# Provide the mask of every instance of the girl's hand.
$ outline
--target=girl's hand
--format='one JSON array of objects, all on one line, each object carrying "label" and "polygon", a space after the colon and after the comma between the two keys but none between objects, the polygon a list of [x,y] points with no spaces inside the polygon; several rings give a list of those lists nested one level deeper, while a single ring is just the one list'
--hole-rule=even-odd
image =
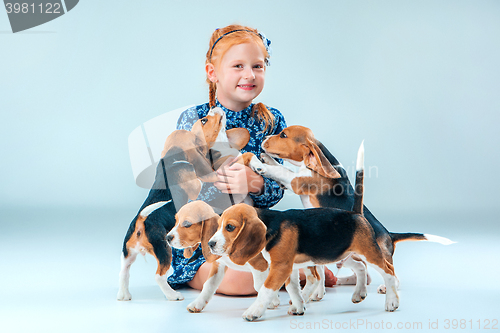
[{"label": "girl's hand", "polygon": [[262,177],[254,172],[248,167],[239,163],[230,164],[237,159],[235,158],[226,161],[217,171],[218,181],[213,184],[223,193],[240,194],[245,194],[252,193],[257,194],[263,191],[264,187],[264,181]]}]

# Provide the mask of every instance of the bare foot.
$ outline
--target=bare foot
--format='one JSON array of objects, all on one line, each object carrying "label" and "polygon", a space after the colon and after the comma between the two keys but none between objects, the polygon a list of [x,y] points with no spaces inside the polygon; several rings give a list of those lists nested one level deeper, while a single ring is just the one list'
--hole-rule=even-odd
[{"label": "bare foot", "polygon": [[337,279],[334,275],[332,271],[325,266],[325,286],[328,287],[332,287],[337,284]]}]

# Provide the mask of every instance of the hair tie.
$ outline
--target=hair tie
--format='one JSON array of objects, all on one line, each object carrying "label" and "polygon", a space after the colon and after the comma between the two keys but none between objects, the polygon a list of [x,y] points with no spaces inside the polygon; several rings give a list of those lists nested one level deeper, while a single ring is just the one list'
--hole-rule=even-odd
[{"label": "hair tie", "polygon": [[[270,67],[270,63],[269,58],[271,55],[271,46],[270,48],[271,41],[267,38],[265,36],[262,32],[255,33],[255,32],[250,30],[244,29],[236,29],[238,30],[233,30],[226,33],[222,35],[216,40],[212,46],[210,51],[209,60],[211,60],[212,55],[214,47],[218,42],[220,40],[225,36],[232,33],[240,31],[246,31],[258,35],[261,39],[265,47],[268,54],[268,57],[265,58],[265,64]],[[218,28],[214,30],[219,30],[219,28]]]},{"label": "hair tie", "polygon": [[268,67],[270,65],[270,61],[269,58],[271,57],[272,53],[271,44],[271,40],[268,39],[262,32],[258,32],[258,34],[261,38],[263,42],[265,47],[268,54],[268,57],[266,57],[265,62]]}]

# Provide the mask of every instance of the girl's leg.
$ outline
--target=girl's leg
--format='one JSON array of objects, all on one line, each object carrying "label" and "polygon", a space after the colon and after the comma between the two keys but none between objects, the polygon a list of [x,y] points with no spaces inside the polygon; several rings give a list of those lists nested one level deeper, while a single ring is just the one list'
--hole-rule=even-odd
[{"label": "girl's leg", "polygon": [[[254,288],[252,273],[249,272],[239,271],[228,268],[220,285],[216,292],[222,294],[230,296],[252,296],[257,294]],[[200,267],[193,279],[188,284],[192,289],[202,290],[204,284],[208,277],[212,263],[205,262]]]}]

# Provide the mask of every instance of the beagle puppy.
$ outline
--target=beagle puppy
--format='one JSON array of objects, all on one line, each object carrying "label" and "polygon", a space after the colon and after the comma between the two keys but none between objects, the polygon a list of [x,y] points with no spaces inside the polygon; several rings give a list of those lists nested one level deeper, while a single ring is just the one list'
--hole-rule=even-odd
[{"label": "beagle puppy", "polygon": [[165,236],[175,224],[175,214],[189,199],[195,200],[201,189],[202,182],[213,182],[217,180],[217,176],[213,169],[214,164],[217,160],[210,161],[211,148],[221,141],[235,148],[240,149],[246,145],[249,139],[249,132],[241,127],[225,131],[225,112],[219,108],[213,108],[206,116],[195,123],[191,131],[177,130],[171,133],[166,140],[162,156],[157,166],[155,181],[145,201],[131,223],[125,237],[122,250],[121,263],[121,268],[119,276],[119,291],[116,298],[121,301],[131,300],[131,295],[128,288],[129,284],[130,268],[139,253],[143,255],[148,253],[156,258],[158,265],[155,277],[156,281],[168,300],[183,300],[182,295],[171,288],[167,282],[166,273],[170,267],[171,257],[171,250],[165,241]]},{"label": "beagle puppy", "polygon": [[[201,244],[202,251],[207,262],[212,263],[208,279],[204,284],[201,292],[197,298],[186,307],[188,311],[194,313],[201,312],[206,306],[216,291],[223,279],[225,272],[228,267],[236,270],[252,272],[253,276],[255,290],[259,290],[267,276],[269,271],[268,263],[260,252],[241,265],[236,264],[229,260],[227,256],[213,255],[208,247],[208,242],[218,228],[218,222],[219,216],[214,211],[212,207],[203,201],[191,201],[183,206],[178,212],[175,217],[175,225],[167,235],[166,240],[170,246],[177,248],[193,251]],[[253,238],[245,239],[243,246],[246,250],[254,251],[253,248],[259,244],[253,244]],[[270,308],[276,308],[279,304],[279,299],[277,295],[268,306]]]},{"label": "beagle puppy", "polygon": [[[304,207],[308,208],[329,207],[351,211],[354,201],[354,190],[342,165],[313,134],[309,128],[296,125],[285,128],[280,134],[268,137],[261,145],[268,156],[261,156],[266,163],[262,163],[257,157],[252,158],[248,165],[257,173],[277,181],[287,188],[300,196]],[[371,225],[374,231],[377,243],[387,258],[391,258],[394,253],[396,243],[401,241],[422,240],[421,234],[407,233],[395,233],[389,232],[366,207],[363,207],[364,216]],[[356,266],[353,276],[338,280],[336,284],[349,284],[356,283],[356,270],[362,270],[365,265],[358,256],[353,255],[343,265],[347,267]],[[300,168],[296,173],[292,171],[274,161],[273,157],[278,157]],[[385,288],[382,284],[378,289],[379,293],[385,293]]]},{"label": "beagle puppy", "polygon": [[[231,260],[242,264],[260,252],[270,263],[270,272],[259,292],[256,301],[243,313],[243,318],[249,321],[253,321],[261,317],[270,302],[278,292],[280,287],[289,277],[298,283],[297,277],[290,274],[296,269],[337,262],[355,253],[375,268],[383,277],[387,288],[385,306],[385,311],[395,311],[399,306],[399,299],[396,288],[396,279],[391,254],[381,248],[378,244],[375,230],[363,214],[364,207],[363,202],[364,150],[362,145],[358,153],[356,180],[352,209],[346,210],[331,208],[296,209],[281,211],[254,208],[244,204],[239,204],[226,209],[219,220],[219,228],[207,244],[214,255],[228,255]],[[292,306],[296,314],[303,314],[305,303],[298,292],[290,292]],[[362,298],[366,297],[366,273],[359,276],[355,291]],[[442,237],[420,234],[421,239],[449,244],[451,241]],[[252,239],[253,252],[243,248],[240,239]]]}]

